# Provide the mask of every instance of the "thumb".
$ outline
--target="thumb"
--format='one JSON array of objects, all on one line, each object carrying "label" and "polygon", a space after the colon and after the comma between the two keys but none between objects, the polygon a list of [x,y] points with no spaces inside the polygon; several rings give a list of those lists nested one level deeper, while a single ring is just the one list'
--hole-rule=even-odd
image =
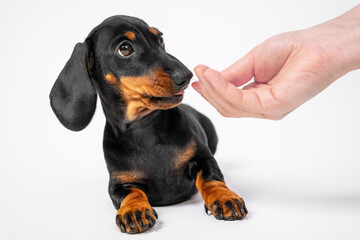
[{"label": "thumb", "polygon": [[223,76],[226,81],[230,82],[237,87],[241,86],[245,84],[251,80],[254,76],[254,63],[255,49],[253,49],[247,54],[243,57],[228,67],[221,71],[221,72]]}]

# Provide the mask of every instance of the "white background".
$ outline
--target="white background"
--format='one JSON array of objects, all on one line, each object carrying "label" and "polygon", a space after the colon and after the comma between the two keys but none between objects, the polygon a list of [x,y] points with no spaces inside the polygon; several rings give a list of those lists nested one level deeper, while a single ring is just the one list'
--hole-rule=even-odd
[{"label": "white background", "polygon": [[271,36],[282,32],[306,28],[337,16],[356,5],[357,1],[302,0],[192,1],[117,1],[1,1],[0,6],[0,90],[0,239],[187,239],[191,238],[212,239],[360,239],[360,71],[351,72],[340,79],[320,94],[280,121],[252,119],[225,119],[191,88],[187,89],[184,101],[207,115],[215,123],[220,141],[216,157],[229,186],[245,199],[249,210],[246,220],[234,222],[218,221],[204,213],[202,200],[199,193],[189,201],[173,206],[155,208],[159,215],[155,228],[141,235],[132,236],[120,233],[115,224],[115,212],[107,192],[108,175],[102,151],[102,137],[105,120],[99,104],[92,122],[85,130],[77,133],[67,130],[58,122],[49,105],[48,95],[55,80],[69,57],[76,42],[82,42],[92,28],[109,16],[119,14],[136,16],[145,20],[149,25],[159,28],[164,34],[167,50],[182,61],[191,69],[198,64],[203,63],[220,70],[244,55],[253,47]]}]

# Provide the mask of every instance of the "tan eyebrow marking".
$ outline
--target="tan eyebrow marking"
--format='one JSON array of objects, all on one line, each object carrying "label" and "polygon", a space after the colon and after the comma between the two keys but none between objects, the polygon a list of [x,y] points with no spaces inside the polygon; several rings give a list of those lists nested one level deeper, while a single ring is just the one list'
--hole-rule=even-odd
[{"label": "tan eyebrow marking", "polygon": [[130,31],[127,32],[123,35],[128,38],[130,40],[134,40],[136,37],[134,32]]},{"label": "tan eyebrow marking", "polygon": [[147,29],[153,34],[157,36],[158,34],[158,30],[155,28],[151,27]]},{"label": "tan eyebrow marking", "polygon": [[106,81],[113,85],[117,83],[117,78],[113,75],[115,74],[109,73],[105,75],[105,77]]}]

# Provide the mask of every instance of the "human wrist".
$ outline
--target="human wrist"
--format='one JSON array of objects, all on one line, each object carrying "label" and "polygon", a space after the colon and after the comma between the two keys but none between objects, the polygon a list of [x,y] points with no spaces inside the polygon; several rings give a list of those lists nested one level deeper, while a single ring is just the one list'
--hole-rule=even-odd
[{"label": "human wrist", "polygon": [[342,49],[342,53],[344,66],[344,70],[347,72],[360,68],[360,8],[360,4],[359,4],[347,12],[337,18],[333,20],[336,24],[339,29],[339,38],[341,39]]}]

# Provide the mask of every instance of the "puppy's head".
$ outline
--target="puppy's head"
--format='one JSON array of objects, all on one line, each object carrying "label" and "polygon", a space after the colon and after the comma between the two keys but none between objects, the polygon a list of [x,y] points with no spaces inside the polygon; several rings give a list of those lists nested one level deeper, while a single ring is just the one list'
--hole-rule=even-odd
[{"label": "puppy's head", "polygon": [[115,123],[120,120],[131,121],[142,117],[157,109],[168,109],[177,106],[183,99],[184,90],[188,85],[193,74],[178,60],[166,52],[162,33],[157,29],[149,26],[140,19],[124,16],[115,16],[107,19],[91,31],[85,42],[76,45],[72,55],[55,83],[50,95],[51,104],[55,113],[64,126],[72,130],[81,130],[89,123],[94,112],[96,103],[96,90],[100,97],[107,119]]}]

